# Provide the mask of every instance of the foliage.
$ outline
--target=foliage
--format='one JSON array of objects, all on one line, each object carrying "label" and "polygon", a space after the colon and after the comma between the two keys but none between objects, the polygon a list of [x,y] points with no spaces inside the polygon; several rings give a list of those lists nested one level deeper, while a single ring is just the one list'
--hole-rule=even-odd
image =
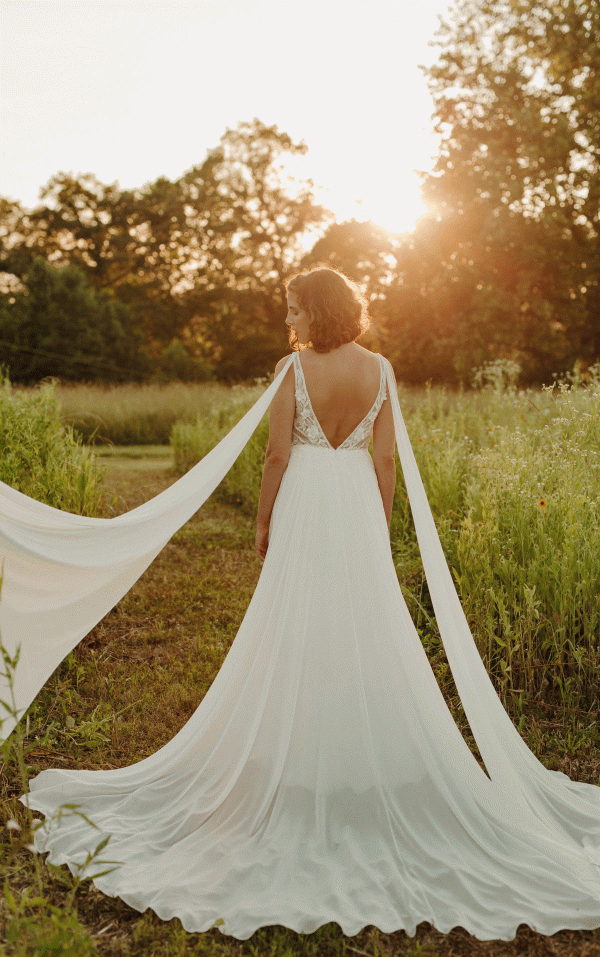
[{"label": "foliage", "polygon": [[139,332],[133,328],[130,311],[106,290],[96,291],[79,268],[72,265],[57,269],[39,257],[34,260],[22,279],[23,288],[12,295],[2,295],[0,302],[0,359],[8,368],[14,382],[34,383],[51,374],[69,380],[133,380],[141,375],[144,365],[141,352],[142,342]]},{"label": "foliage", "polygon": [[[149,381],[206,381],[211,374],[228,384],[267,375],[288,348],[282,280],[297,269],[323,262],[342,270],[365,286],[374,322],[363,343],[388,355],[400,380],[410,384],[468,384],[473,367],[501,358],[521,365],[521,385],[550,382],[553,371],[564,372],[580,361],[589,366],[600,357],[600,293],[599,198],[600,24],[597,0],[552,0],[543,6],[531,0],[459,0],[450,20],[439,30],[439,61],[427,70],[441,148],[432,174],[423,175],[423,193],[429,209],[412,234],[392,235],[371,222],[334,223],[332,214],[314,202],[312,181],[299,183],[284,175],[283,158],[306,152],[307,146],[257,119],[226,130],[218,145],[174,182],[162,177],[133,191],[101,183],[92,175],[55,174],[41,192],[41,204],[33,211],[0,197],[0,268],[7,293],[0,295],[0,358],[10,360],[13,378],[30,382],[48,374],[80,379],[138,379],[143,372]],[[38,304],[24,296],[22,284],[36,260],[77,267],[101,298],[92,306],[91,292],[57,293],[58,304],[50,305],[40,287]]]},{"label": "foliage", "polygon": [[[562,380],[551,405],[542,393],[525,428],[499,421],[490,430],[490,445],[473,456],[470,479],[465,489],[464,518],[454,521],[454,548],[446,539],[447,553],[454,562],[465,609],[490,669],[496,660],[510,689],[520,688],[528,692],[549,687],[565,702],[570,699],[569,688],[578,688],[579,707],[597,707],[597,684],[590,677],[598,671],[599,657],[597,638],[600,627],[597,581],[597,558],[600,547],[599,499],[600,477],[600,367],[594,367],[585,388]],[[506,404],[520,404],[521,397],[506,395]]]},{"label": "foliage", "polygon": [[163,351],[158,361],[158,367],[154,371],[154,378],[167,382],[204,382],[214,379],[213,371],[207,363],[199,357],[192,355],[180,340],[174,338]]},{"label": "foliage", "polygon": [[[155,363],[174,340],[182,340],[192,359],[203,359],[225,379],[240,379],[263,374],[273,367],[288,343],[283,325],[281,278],[298,262],[303,250],[301,241],[326,215],[312,200],[311,183],[285,182],[279,161],[283,154],[306,153],[306,146],[256,119],[225,132],[219,145],[174,183],[163,177],[137,190],[119,190],[117,185],[103,185],[92,174],[75,178],[63,172],[54,176],[40,194],[44,204],[30,212],[7,200],[0,201],[0,270],[22,280],[36,256],[77,266],[96,289],[111,293],[132,318],[132,328],[143,334],[150,359]],[[45,374],[57,374],[56,367],[47,368]]]},{"label": "foliage", "polygon": [[[521,363],[524,382],[549,381],[552,370],[567,370],[578,359],[590,363],[600,356],[600,334],[598,325],[600,258],[598,199],[600,195],[600,127],[597,120],[600,103],[600,8],[595,0],[551,0],[543,6],[531,0],[460,0],[450,21],[440,28],[440,59],[428,71],[441,149],[433,172],[424,176],[424,198],[432,212],[421,220],[399,259],[398,280],[388,303],[390,316],[402,314],[391,332],[399,355],[408,338],[416,334],[419,353],[433,349],[433,378],[449,379],[452,366],[457,378],[466,379],[472,366],[501,356]],[[404,376],[401,360],[397,372]]]},{"label": "foliage", "polygon": [[[473,378],[480,389],[451,395],[446,390],[429,388],[425,396],[402,389],[401,402],[415,454],[445,552],[482,656],[508,694],[518,687],[534,694],[544,678],[555,690],[571,682],[582,707],[596,704],[596,673],[600,660],[595,636],[600,628],[596,566],[600,545],[599,499],[600,477],[600,367],[591,368],[583,381],[577,370],[554,390],[516,389],[519,366],[509,361],[496,361],[478,369]],[[177,423],[171,437],[177,473],[182,474],[208,453],[245,413],[257,396],[255,392],[235,389],[227,401],[203,412],[194,423]],[[394,502],[391,537],[400,579],[419,583],[420,600],[411,591],[406,600],[418,621],[424,612],[432,635],[438,635],[431,606],[423,606],[423,572],[409,505],[398,466],[399,485]],[[236,462],[212,495],[217,500],[237,505],[245,514],[256,515],[268,428],[266,415]],[[541,669],[544,662],[550,666],[547,677]]]},{"label": "foliage", "polygon": [[13,389],[6,376],[0,383],[0,446],[2,453],[0,460],[0,480],[33,498],[58,508],[80,514],[95,515],[99,502],[98,472],[93,455],[73,433],[72,429],[61,422],[59,404],[54,383],[48,383],[29,392]]},{"label": "foliage", "polygon": [[252,123],[240,123],[235,130],[227,130],[218,147],[210,151],[203,164],[188,171],[182,179],[187,204],[191,211],[190,223],[202,244],[196,255],[199,264],[191,275],[194,285],[185,298],[195,315],[191,326],[202,341],[202,353],[218,371],[219,377],[230,381],[259,376],[271,371],[288,342],[283,323],[285,298],[280,282],[298,264],[304,248],[302,242],[326,216],[326,211],[313,201],[312,180],[302,184],[289,179],[285,187],[281,156],[307,153],[305,143],[294,143],[288,135],[255,119]]},{"label": "foliage", "polygon": [[[89,934],[79,921],[75,905],[76,896],[82,881],[98,877],[117,868],[105,866],[120,863],[99,857],[110,841],[110,834],[101,839],[93,851],[87,853],[83,863],[71,866],[74,876],[64,902],[59,907],[52,903],[45,894],[47,864],[40,860],[38,853],[46,849],[47,836],[62,818],[75,815],[83,818],[92,828],[97,826],[74,804],[64,803],[44,822],[34,818],[28,805],[20,815],[23,820],[22,824],[13,817],[8,819],[6,826],[9,831],[8,864],[23,849],[33,854],[33,885],[26,888],[20,893],[13,893],[8,880],[4,879],[3,902],[6,930],[7,957],[41,957],[53,955],[60,957],[94,957],[97,953]],[[12,735],[0,745],[5,767],[15,766],[17,783],[22,794],[28,791],[28,770],[25,759],[32,749],[31,744],[26,745],[27,729],[18,722]],[[7,719],[14,725],[22,715],[17,709],[14,695],[15,677],[20,657],[20,646],[12,656],[0,641],[1,673],[7,679],[8,699],[0,702],[0,729]]]}]

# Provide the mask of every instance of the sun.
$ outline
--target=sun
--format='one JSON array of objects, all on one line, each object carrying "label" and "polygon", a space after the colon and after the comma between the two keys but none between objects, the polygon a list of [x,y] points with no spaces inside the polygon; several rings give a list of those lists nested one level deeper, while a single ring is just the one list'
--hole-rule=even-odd
[{"label": "sun", "polygon": [[410,172],[390,172],[387,176],[375,177],[361,185],[361,198],[355,198],[348,188],[352,186],[356,191],[356,181],[352,184],[340,184],[334,188],[319,190],[318,201],[329,207],[335,213],[338,222],[354,218],[359,221],[370,221],[394,234],[402,234],[414,231],[418,219],[426,213],[427,209],[421,196],[419,180],[416,173]]},{"label": "sun", "polygon": [[418,219],[428,212],[422,198],[420,180],[416,171],[404,165],[395,157],[387,157],[372,153],[355,157],[351,163],[347,157],[342,161],[331,153],[323,153],[313,160],[309,151],[304,156],[287,157],[282,170],[297,181],[306,180],[309,176],[313,184],[313,194],[315,202],[331,210],[338,222],[354,219],[358,221],[370,221],[395,235],[413,232]]}]

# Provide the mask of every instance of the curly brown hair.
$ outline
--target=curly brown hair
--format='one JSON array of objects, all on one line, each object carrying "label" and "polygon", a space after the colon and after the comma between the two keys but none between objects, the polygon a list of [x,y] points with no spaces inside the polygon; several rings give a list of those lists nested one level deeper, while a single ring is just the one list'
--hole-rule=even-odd
[{"label": "curly brown hair", "polygon": [[[308,271],[296,273],[284,282],[285,288],[293,292],[300,306],[309,316],[310,339],[306,346],[310,346],[318,353],[325,353],[342,345],[357,340],[366,332],[370,325],[367,300],[354,282],[341,272],[326,266],[319,266]],[[300,344],[295,332],[288,326],[288,336],[290,345],[295,351],[300,351]]]}]

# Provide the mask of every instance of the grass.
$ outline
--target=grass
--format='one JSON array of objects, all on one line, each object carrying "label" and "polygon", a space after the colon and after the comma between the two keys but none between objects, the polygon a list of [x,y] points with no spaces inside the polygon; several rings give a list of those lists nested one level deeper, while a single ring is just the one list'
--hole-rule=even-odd
[{"label": "grass", "polygon": [[[547,767],[562,771],[574,779],[600,785],[600,738],[596,684],[598,645],[598,525],[589,504],[598,500],[600,484],[595,464],[600,414],[597,384],[542,393],[519,394],[491,380],[482,392],[451,395],[439,389],[399,395],[444,548],[481,652],[503,703],[530,748]],[[236,634],[262,568],[254,550],[254,515],[235,503],[235,492],[256,481],[250,469],[228,489],[216,490],[200,511],[176,534],[134,587],[59,667],[30,709],[25,772],[28,778],[48,767],[112,768],[130,764],[158,750],[187,721],[212,683]],[[23,790],[15,761],[8,759],[0,775],[4,815],[19,822],[23,832],[1,831],[2,869],[22,920],[30,913],[22,900],[40,868],[44,901],[37,927],[10,948],[10,957],[25,957],[52,952],[71,957],[93,953],[103,957],[190,957],[194,955],[267,955],[330,955],[504,957],[515,954],[599,957],[600,931],[561,931],[547,939],[522,925],[514,942],[479,942],[459,927],[444,936],[423,923],[412,940],[402,932],[386,935],[371,927],[348,939],[334,923],[309,936],[278,927],[264,928],[242,943],[215,930],[199,935],[186,934],[177,919],[164,924],[152,912],[142,915],[84,882],[76,888],[67,869],[48,866],[26,849],[27,813],[16,799]],[[392,530],[394,555],[401,585],[447,703],[473,754],[478,755],[441,647],[424,580],[399,470]],[[144,449],[101,450],[105,477],[97,512],[108,517],[144,502],[176,480],[169,447]],[[77,942],[62,950],[40,950],[53,936]],[[16,925],[5,898],[0,923]]]},{"label": "grass", "polygon": [[[197,415],[224,403],[233,389],[218,383],[206,383],[192,384],[176,382],[165,385],[122,385],[114,386],[57,384],[56,393],[60,403],[63,422],[71,427],[88,444],[143,445],[168,445],[173,426],[180,421],[192,421]],[[249,387],[234,386],[233,391],[239,389],[245,394],[260,394],[261,384]]]},{"label": "grass", "polygon": [[98,484],[100,477],[94,457],[72,430],[61,421],[60,408],[55,386],[52,382],[28,391],[14,389],[6,379],[0,379],[0,480],[26,494],[55,507],[82,514],[93,515],[98,507]]}]

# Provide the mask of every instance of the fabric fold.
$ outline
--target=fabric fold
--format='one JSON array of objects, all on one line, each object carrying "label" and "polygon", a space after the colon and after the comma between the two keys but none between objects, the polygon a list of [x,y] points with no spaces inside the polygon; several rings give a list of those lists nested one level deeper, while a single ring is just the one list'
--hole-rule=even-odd
[{"label": "fabric fold", "polygon": [[[20,658],[15,671],[13,693],[20,718],[61,661],[128,591],[180,527],[201,507],[234,463],[262,419],[292,361],[291,354],[279,374],[230,432],[196,465],[170,487],[136,509],[110,519],[92,518],[65,512],[34,500],[0,481],[0,568],[4,567],[0,603],[0,640],[11,657],[20,646]],[[15,720],[3,711],[0,740],[5,740],[15,727]],[[0,701],[10,701],[8,678],[0,675]]]},{"label": "fabric fold", "polygon": [[[98,888],[142,911],[150,907],[164,920],[177,915],[188,932],[205,932],[218,921],[222,933],[246,940],[259,927],[277,923],[306,934],[333,920],[350,936],[367,925],[414,934],[419,921],[428,921],[444,934],[458,924],[482,940],[512,940],[521,922],[546,935],[564,928],[592,929],[600,926],[599,789],[548,773],[521,742],[487,675],[460,606],[402,418],[391,367],[385,359],[380,368],[392,402],[396,440],[441,635],[466,714],[485,761],[487,774],[471,752],[443,697],[400,588],[374,463],[360,428],[345,449],[319,441],[319,425],[308,409],[306,442],[293,443],[271,515],[269,545],[254,592],[232,644],[213,682],[184,726],[159,751],[131,765],[114,769],[48,768],[32,779],[21,802],[47,817],[33,839],[53,864],[66,863],[75,873],[104,836],[117,869],[93,879]],[[89,621],[108,600],[102,589],[115,589],[115,566],[86,558],[80,542],[107,534],[123,536],[122,574],[133,581],[138,570],[130,559],[140,539],[155,546],[190,515],[248,438],[278,387],[277,378],[251,411],[205,459],[165,493],[108,525],[76,520],[79,567],[57,566],[62,590],[47,607],[45,653],[58,661],[67,639],[69,576],[77,573]],[[35,530],[46,556],[59,553],[60,535],[47,527],[61,516],[33,505],[44,531]],[[296,362],[296,409],[302,408],[303,384]],[[86,815],[60,816],[65,800]],[[40,669],[31,655],[32,687],[40,680]]]},{"label": "fabric fold", "polygon": [[504,708],[483,663],[462,608],[442,547],[403,418],[390,364],[386,358],[389,393],[391,397],[396,441],[424,569],[441,638],[464,711],[490,778],[499,797],[519,810],[523,816],[538,824],[543,821],[558,837],[565,832],[579,843],[586,832],[596,851],[587,853],[591,860],[594,853],[600,862],[600,787],[572,780],[563,773],[546,769],[524,742]]},{"label": "fabric fold", "polygon": [[[0,482],[0,561],[4,561],[4,577],[0,607],[0,635],[10,655],[21,645],[14,689],[18,711],[22,714],[59,663],[127,592],[177,530],[201,507],[237,458],[264,415],[293,360],[292,353],[272,383],[236,425],[197,465],[162,493],[137,508],[111,519],[88,518],[67,513],[33,500]],[[525,744],[503,707],[479,654],[450,574],[404,422],[389,360],[384,360],[393,413],[396,442],[427,580],[441,637],[463,708],[498,798],[510,801],[525,820],[543,822],[560,844],[565,832],[578,843],[586,833],[591,857],[600,857],[600,787],[571,781],[565,774],[547,770]],[[15,723],[8,719],[2,725],[3,738],[10,733]],[[8,689],[4,678],[0,698],[7,701]]]}]

